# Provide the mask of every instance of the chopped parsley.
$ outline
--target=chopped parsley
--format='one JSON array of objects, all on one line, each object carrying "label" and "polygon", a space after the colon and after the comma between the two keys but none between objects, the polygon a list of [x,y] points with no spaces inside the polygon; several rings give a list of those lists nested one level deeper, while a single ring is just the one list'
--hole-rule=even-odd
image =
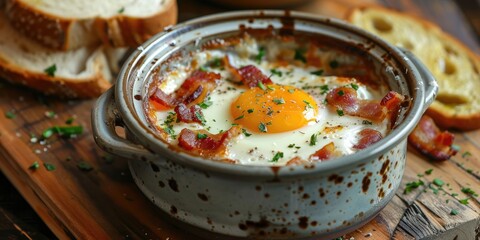
[{"label": "chopped parsley", "polygon": [[33,170],[37,170],[40,166],[38,162],[39,161],[36,161],[32,163],[33,164],[29,166],[29,169]]},{"label": "chopped parsley", "polygon": [[464,198],[466,199],[462,199],[458,200],[461,204],[466,205],[468,205],[469,198]]},{"label": "chopped parsley", "polygon": [[207,122],[206,121],[203,115],[200,111],[196,111],[198,112],[195,112],[195,116],[196,116],[198,120],[200,120],[202,125],[203,125]]},{"label": "chopped parsley", "polygon": [[283,152],[277,152],[272,159],[271,162],[278,162],[278,161],[281,157],[282,159],[284,155]]},{"label": "chopped parsley", "polygon": [[45,73],[49,76],[54,77],[55,75],[55,71],[56,73],[57,68],[56,64],[54,64],[50,66],[45,69],[44,70]]},{"label": "chopped parsley", "polygon": [[462,158],[465,158],[471,156],[473,155],[469,152],[467,151],[462,154]]},{"label": "chopped parsley", "polygon": [[248,137],[252,135],[251,133],[248,133],[246,129],[242,128],[242,131],[245,136]]},{"label": "chopped parsley", "polygon": [[309,73],[313,75],[319,76],[323,75],[324,71],[325,70],[316,70],[318,71],[313,71]]},{"label": "chopped parsley", "polygon": [[433,181],[433,183],[437,186],[442,187],[444,185],[444,181],[440,180],[442,179],[435,178]]},{"label": "chopped parsley", "polygon": [[433,171],[433,169],[429,169],[425,171],[425,174],[430,175]]},{"label": "chopped parsley", "polygon": [[294,148],[295,146],[295,144],[290,144],[289,143],[288,148]]},{"label": "chopped parsley", "polygon": [[363,120],[362,123],[362,124],[367,125],[372,125],[373,123],[372,122],[367,120]]},{"label": "chopped parsley", "polygon": [[125,7],[123,7],[119,9],[118,12],[119,13],[121,14],[122,13],[125,11]]},{"label": "chopped parsley", "polygon": [[273,74],[271,75],[277,75],[278,77],[282,77],[283,75],[284,74],[280,71],[276,69],[272,69],[269,71]]},{"label": "chopped parsley", "polygon": [[245,117],[243,116],[245,115],[242,115],[238,117],[233,120],[239,120]]},{"label": "chopped parsley", "polygon": [[44,163],[44,167],[45,167],[47,171],[52,171],[56,169],[55,165],[48,163]]},{"label": "chopped parsley", "polygon": [[345,94],[343,90],[341,90],[336,93],[340,96],[344,96],[344,94]]},{"label": "chopped parsley", "polygon": [[450,213],[450,215],[458,215],[459,211],[458,213],[458,210],[454,209],[452,209]]},{"label": "chopped parsley", "polygon": [[213,68],[218,68],[222,67],[222,59],[218,58],[214,58],[212,62],[209,65]]},{"label": "chopped parsley", "polygon": [[339,65],[338,61],[334,60],[331,60],[329,64],[332,69],[334,69],[338,67]]},{"label": "chopped parsley", "polygon": [[89,163],[85,161],[82,161],[78,163],[77,166],[80,170],[85,171],[89,171],[93,170],[93,168]]},{"label": "chopped parsley", "polygon": [[66,137],[72,137],[81,134],[83,131],[83,127],[81,126],[55,126],[45,130],[42,134],[42,136],[45,140],[46,139],[50,137],[55,133],[56,133],[61,136]]},{"label": "chopped parsley", "polygon": [[74,119],[75,118],[72,117],[68,118],[65,122],[65,124],[70,125],[74,122]]},{"label": "chopped parsley", "polygon": [[306,100],[303,100],[303,101],[306,105],[307,108],[313,108],[311,104],[309,104],[311,103]]},{"label": "chopped parsley", "polygon": [[469,195],[471,195],[477,197],[478,195],[477,193],[470,188],[462,188],[461,191],[466,194]]},{"label": "chopped parsley", "polygon": [[253,113],[254,109],[248,109],[247,112],[249,113]]},{"label": "chopped parsley", "polygon": [[201,71],[206,72],[208,71],[206,67],[202,66],[198,69]]},{"label": "chopped parsley", "polygon": [[203,139],[207,138],[207,134],[197,133],[197,137],[196,135],[197,139]]},{"label": "chopped parsley", "polygon": [[344,116],[344,111],[340,109],[337,109],[336,111],[339,116]]},{"label": "chopped parsley", "polygon": [[278,105],[286,103],[284,102],[286,101],[282,98],[275,98],[274,97],[273,102]]},{"label": "chopped parsley", "polygon": [[266,89],[265,85],[261,82],[257,82],[259,83],[257,84],[260,89],[265,90],[266,90]]},{"label": "chopped parsley", "polygon": [[358,90],[359,88],[360,87],[356,84],[352,83],[350,84],[351,86],[354,90]]},{"label": "chopped parsley", "polygon": [[265,54],[265,49],[264,47],[260,47],[259,50],[258,54],[255,57],[255,61],[256,59],[257,63],[260,63],[263,58],[264,58]]},{"label": "chopped parsley", "polygon": [[404,190],[404,194],[406,194],[410,192],[414,189],[419,187],[420,186],[424,185],[424,182],[420,180],[416,181],[414,181],[412,182],[406,183],[406,186]]},{"label": "chopped parsley", "polygon": [[309,145],[312,146],[316,145],[317,141],[317,134],[312,134],[310,138],[310,140]]},{"label": "chopped parsley", "polygon": [[300,48],[301,49],[296,49],[295,52],[294,59],[297,60],[301,61],[305,63],[306,63],[307,60],[306,59],[304,55],[306,53],[306,49]]},{"label": "chopped parsley", "polygon": [[260,123],[258,127],[258,128],[260,131],[261,132],[267,132],[267,128],[265,124],[261,122]]},{"label": "chopped parsley", "polygon": [[214,102],[210,101],[210,97],[209,97],[201,103],[199,105],[202,109],[206,109],[212,105],[213,103]]},{"label": "chopped parsley", "polygon": [[5,117],[9,119],[12,119],[16,118],[16,114],[10,111],[9,111],[5,113]]},{"label": "chopped parsley", "polygon": [[320,85],[321,93],[322,94],[324,94],[328,92],[329,90],[329,86],[327,85],[322,85],[321,87]]}]

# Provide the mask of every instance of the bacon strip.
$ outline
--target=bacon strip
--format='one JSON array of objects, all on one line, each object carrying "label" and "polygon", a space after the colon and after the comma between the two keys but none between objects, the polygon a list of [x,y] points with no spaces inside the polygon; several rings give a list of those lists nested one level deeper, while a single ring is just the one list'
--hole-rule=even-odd
[{"label": "bacon strip", "polygon": [[229,140],[241,134],[241,130],[238,126],[234,126],[227,131],[222,133],[216,134],[212,134],[204,130],[194,131],[186,128],[181,131],[178,140],[178,146],[188,151],[197,151],[199,155],[218,156],[223,156],[226,149],[226,146]]},{"label": "bacon strip", "polygon": [[174,110],[176,114],[177,118],[177,121],[188,123],[191,123],[196,122],[202,124],[203,114],[200,107],[197,105],[193,105],[189,107],[183,103],[181,103],[176,106]]},{"label": "bacon strip", "polygon": [[192,73],[183,83],[177,91],[169,95],[163,92],[161,89],[157,88],[155,92],[151,95],[150,99],[159,105],[166,109],[174,107],[181,103],[188,105],[196,104],[202,102],[209,93],[215,89],[218,80],[220,79],[221,75],[213,72],[206,72],[197,70]]},{"label": "bacon strip", "polygon": [[408,136],[408,141],[413,147],[426,156],[433,160],[437,160],[441,161],[446,160],[457,153],[457,152],[452,146],[454,139],[454,135],[447,131],[442,132],[435,124],[432,118],[424,114],[421,119],[417,126],[412,133]]},{"label": "bacon strip", "polygon": [[327,160],[332,158],[335,157],[335,146],[333,142],[330,142],[330,143],[326,145],[316,152],[310,156],[310,159],[315,160]]},{"label": "bacon strip", "polygon": [[367,128],[365,129],[364,129],[358,133],[359,139],[357,143],[353,146],[353,148],[358,149],[363,149],[379,141],[383,138],[380,132],[377,131],[373,129]]},{"label": "bacon strip", "polygon": [[238,69],[233,66],[230,61],[230,59],[227,54],[224,58],[224,64],[233,76],[237,82],[241,82],[245,85],[246,85],[250,88],[257,87],[259,83],[268,84],[272,84],[273,82],[268,76],[264,75],[262,71],[255,66],[253,65],[249,65],[242,67]]},{"label": "bacon strip", "polygon": [[381,121],[388,116],[397,115],[400,105],[405,100],[403,96],[395,92],[391,91],[380,101],[358,99],[356,89],[344,86],[333,89],[327,94],[326,98],[328,105],[338,110],[342,110],[346,114],[353,116],[356,116],[364,118],[377,122]]}]

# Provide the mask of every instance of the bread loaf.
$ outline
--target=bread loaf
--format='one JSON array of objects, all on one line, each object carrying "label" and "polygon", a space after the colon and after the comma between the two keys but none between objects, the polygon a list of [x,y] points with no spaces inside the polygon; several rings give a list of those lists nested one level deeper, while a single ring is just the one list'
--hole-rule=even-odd
[{"label": "bread loaf", "polygon": [[425,20],[392,10],[374,6],[369,6],[352,9],[347,16],[348,21],[377,35],[393,44],[407,49],[414,53],[429,69],[436,79],[439,85],[439,92],[434,103],[427,109],[427,114],[431,116],[439,126],[446,128],[453,128],[461,130],[471,130],[480,128],[480,58],[457,40],[447,34],[435,25]]},{"label": "bread loaf", "polygon": [[135,47],[142,43],[155,34],[162,31],[165,27],[176,23],[177,17],[177,6],[175,0],[155,0],[141,1],[119,0],[85,1],[71,0],[5,0],[7,17],[12,26],[27,37],[49,48],[60,50],[67,50],[96,45],[101,42],[105,45],[116,47]]},{"label": "bread loaf", "polygon": [[[96,46],[82,47],[77,49],[64,52],[46,48],[26,38],[13,29],[6,20],[3,12],[0,16],[0,61],[0,77],[15,83],[26,85],[39,91],[46,94],[50,94],[73,98],[83,98],[100,96],[99,95],[111,86],[112,75],[108,60],[103,46]],[[109,50],[117,52],[109,59],[112,63],[117,62],[121,52],[126,50],[116,49],[118,50]]]}]

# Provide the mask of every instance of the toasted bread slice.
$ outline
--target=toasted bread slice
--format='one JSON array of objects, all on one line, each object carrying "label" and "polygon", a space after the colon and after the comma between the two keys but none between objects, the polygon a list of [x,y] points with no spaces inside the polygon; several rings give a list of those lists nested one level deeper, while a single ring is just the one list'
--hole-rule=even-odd
[{"label": "toasted bread slice", "polygon": [[347,16],[348,21],[377,35],[393,44],[407,49],[414,53],[429,69],[436,79],[439,85],[439,92],[433,104],[429,107],[427,114],[433,117],[438,125],[445,128],[455,128],[461,130],[471,130],[480,128],[480,93],[480,58],[461,43],[444,32],[434,24],[422,19],[392,10],[375,6],[365,6],[352,9]]},{"label": "toasted bread slice", "polygon": [[29,38],[49,48],[60,50],[66,50],[95,45],[102,41],[105,45],[116,47],[136,47],[155,34],[162,31],[165,27],[176,23],[177,17],[177,6],[175,0],[159,0],[141,1],[119,0],[89,1],[63,0],[6,0],[6,13],[11,24],[20,32]]},{"label": "toasted bread slice", "polygon": [[80,98],[97,97],[103,92],[111,86],[112,75],[109,63],[113,63],[118,62],[122,49],[109,50],[113,52],[109,61],[106,55],[104,47],[100,46],[84,47],[66,52],[48,49],[26,38],[14,30],[6,20],[4,15],[0,14],[0,62],[0,77],[15,83],[19,83],[28,86],[46,94],[52,94],[65,97],[74,98]]}]

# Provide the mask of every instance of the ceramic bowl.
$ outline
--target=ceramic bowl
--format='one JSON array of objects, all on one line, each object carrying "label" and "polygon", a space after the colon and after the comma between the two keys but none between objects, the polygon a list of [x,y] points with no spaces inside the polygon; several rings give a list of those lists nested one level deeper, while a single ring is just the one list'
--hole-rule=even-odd
[{"label": "ceramic bowl", "polygon": [[[354,230],[372,219],[393,197],[401,181],[405,165],[407,136],[413,129],[428,106],[434,100],[437,89],[435,80],[421,63],[411,54],[395,47],[378,38],[343,21],[296,12],[272,11],[241,11],[203,17],[176,26],[154,37],[140,47],[131,55],[122,69],[115,86],[98,99],[92,114],[94,136],[98,145],[108,152],[128,159],[132,175],[141,191],[156,205],[176,222],[198,234],[212,238],[212,236],[243,238],[278,239],[333,238]],[[177,152],[170,149],[149,125],[144,112],[144,103],[153,71],[174,53],[200,47],[204,40],[238,34],[239,26],[262,29],[271,26],[276,29],[284,29],[287,23],[293,32],[306,33],[333,38],[340,44],[358,48],[381,66],[382,75],[390,88],[404,95],[407,100],[392,131],[383,139],[364,150],[330,161],[321,162],[308,166],[289,166],[279,167],[235,165],[212,161],[184,152]],[[117,136],[114,128],[118,126],[125,127],[127,139]]]}]

